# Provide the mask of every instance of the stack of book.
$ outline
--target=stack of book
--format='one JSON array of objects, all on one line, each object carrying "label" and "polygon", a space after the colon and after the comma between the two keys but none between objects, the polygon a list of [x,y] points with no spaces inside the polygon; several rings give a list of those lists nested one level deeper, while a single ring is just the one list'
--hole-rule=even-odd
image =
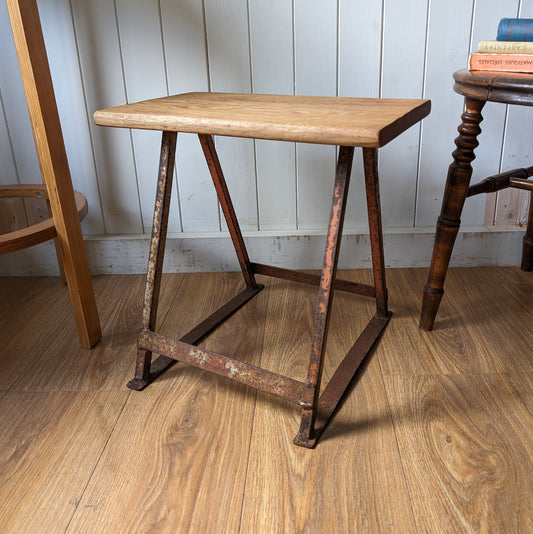
[{"label": "stack of book", "polygon": [[533,19],[505,18],[499,22],[496,40],[479,41],[478,51],[470,54],[469,66],[470,70],[476,70],[533,73]]}]

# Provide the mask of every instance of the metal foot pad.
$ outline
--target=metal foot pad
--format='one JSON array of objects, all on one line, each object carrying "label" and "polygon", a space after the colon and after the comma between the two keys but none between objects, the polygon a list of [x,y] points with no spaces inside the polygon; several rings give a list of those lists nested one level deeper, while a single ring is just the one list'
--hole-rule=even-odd
[{"label": "metal foot pad", "polygon": [[377,314],[373,317],[338,367],[319,399],[314,427],[311,435],[307,436],[300,431],[292,441],[297,445],[309,448],[314,448],[323,432],[332,418],[351,383],[357,371],[380,337],[388,323],[392,314],[386,315]]}]

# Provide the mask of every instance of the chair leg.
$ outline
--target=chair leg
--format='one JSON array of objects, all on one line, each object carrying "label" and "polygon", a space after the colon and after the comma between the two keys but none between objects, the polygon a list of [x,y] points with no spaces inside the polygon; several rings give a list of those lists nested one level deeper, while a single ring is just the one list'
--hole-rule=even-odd
[{"label": "chair leg", "polygon": [[523,249],[522,256],[521,269],[525,271],[533,271],[533,193],[530,193],[530,199],[529,210],[527,228],[526,233],[523,239]]},{"label": "chair leg", "polygon": [[[158,180],[149,257],[143,309],[141,331],[151,331],[155,329],[166,240],[174,167],[177,133],[164,131],[162,135],[162,139]],[[150,369],[152,358],[152,351],[138,349],[135,377],[127,384],[130,389],[140,390],[150,383]]]},{"label": "chair leg", "polygon": [[223,212],[238,259],[247,288],[252,289],[257,289],[261,286],[256,282],[246,248],[227,186],[214,144],[212,136],[208,135],[199,134],[200,141]]},{"label": "chair leg", "polygon": [[440,215],[438,219],[432,259],[429,271],[428,280],[424,290],[420,321],[420,328],[431,331],[444,292],[443,287],[453,247],[460,225],[460,218],[472,174],[471,162],[475,159],[474,149],[479,145],[477,138],[481,131],[479,125],[482,120],[481,110],[486,102],[465,97],[465,110],[462,116],[462,122],[458,128],[459,136],[454,140],[457,148],[453,153],[453,161],[449,168]]},{"label": "chair leg", "polygon": [[333,285],[336,274],[343,225],[354,151],[354,147],[341,147],[339,153],[327,238],[315,316],[308,373],[306,382],[314,388],[314,395],[312,407],[302,409],[300,429],[294,440],[295,444],[311,448],[316,443],[315,424],[317,413],[324,356],[334,290]]}]

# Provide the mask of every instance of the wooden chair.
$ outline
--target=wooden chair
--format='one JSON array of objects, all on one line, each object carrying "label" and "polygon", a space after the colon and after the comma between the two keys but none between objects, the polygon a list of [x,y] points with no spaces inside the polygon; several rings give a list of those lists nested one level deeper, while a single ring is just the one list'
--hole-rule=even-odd
[{"label": "wooden chair", "polygon": [[[514,105],[522,105],[533,106],[533,74],[461,70],[454,73],[454,91],[464,96],[465,110],[461,117],[462,121],[458,128],[459,136],[455,139],[456,149],[453,153],[453,161],[449,167],[440,216],[438,217],[433,253],[427,283],[424,289],[420,320],[420,328],[431,331],[444,293],[443,286],[456,237],[460,227],[460,219],[466,198],[477,194],[493,192],[509,187],[527,190],[533,193],[533,182],[527,179],[533,175],[533,167],[515,169],[489,177],[475,185],[469,186],[473,171],[471,163],[475,158],[475,149],[478,145],[478,136],[481,132],[480,124],[482,120],[481,110],[488,101]],[[530,205],[527,229],[524,237],[521,268],[526,271],[533,271],[533,203],[530,197]]]},{"label": "wooden chair", "polygon": [[[223,376],[295,403],[302,408],[301,424],[294,443],[307,447],[314,446],[361,363],[379,337],[389,320],[386,289],[377,165],[377,150],[427,115],[431,109],[429,100],[376,99],[204,93],[190,93],[126,105],[96,112],[94,118],[96,123],[103,126],[162,130],[162,144],[141,331],[138,336],[138,352],[135,378],[127,385],[134,389],[142,389],[176,360]],[[322,272],[320,276],[252,262],[249,258],[215,148],[212,135],[228,136],[335,145],[340,146]],[[177,132],[192,132],[198,135],[233,242],[246,286],[244,290],[179,340],[156,333],[156,321],[172,183]],[[271,276],[319,286],[307,378],[301,382],[195,346],[199,340],[260,291],[263,286],[256,281],[256,274]],[[375,285],[371,286],[336,279],[336,271],[354,148],[362,146]],[[347,354],[321,395],[320,388],[323,360],[334,289],[366,295],[376,299],[376,313]],[[161,355],[152,363],[152,352]]]}]

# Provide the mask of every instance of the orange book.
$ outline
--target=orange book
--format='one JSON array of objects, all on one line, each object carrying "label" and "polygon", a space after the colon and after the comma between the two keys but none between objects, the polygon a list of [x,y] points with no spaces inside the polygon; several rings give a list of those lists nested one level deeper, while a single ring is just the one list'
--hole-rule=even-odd
[{"label": "orange book", "polygon": [[470,70],[500,71],[507,72],[518,72],[533,73],[533,55],[529,54],[500,54],[481,53],[477,52],[470,55],[469,66]]}]

